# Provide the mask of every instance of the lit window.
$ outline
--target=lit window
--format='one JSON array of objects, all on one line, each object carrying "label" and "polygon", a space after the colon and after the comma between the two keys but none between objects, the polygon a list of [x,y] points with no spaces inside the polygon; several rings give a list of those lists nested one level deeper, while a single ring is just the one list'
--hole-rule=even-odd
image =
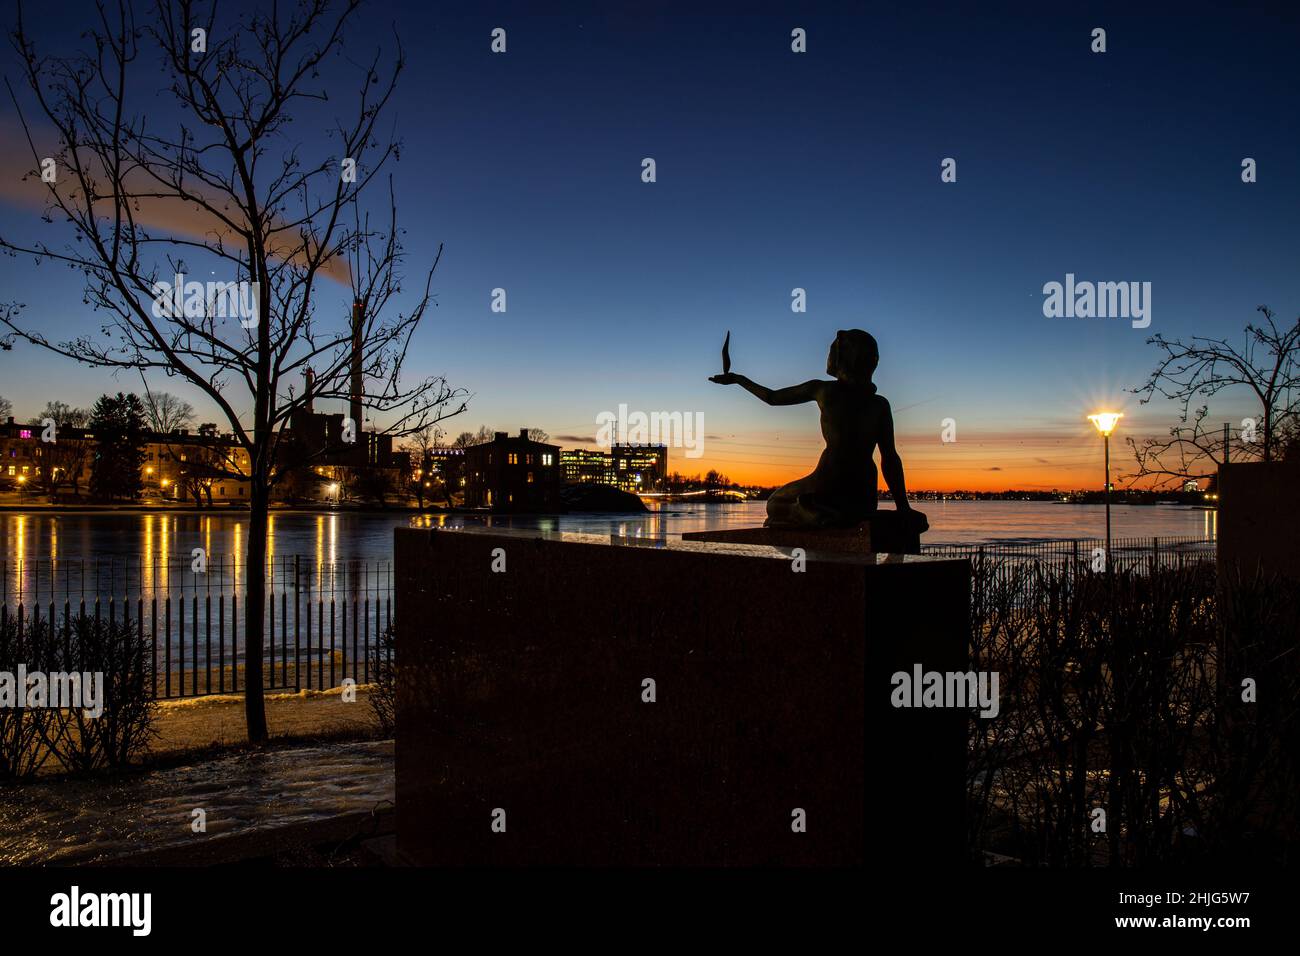
[{"label": "lit window", "polygon": [[527,480],[526,478],[527,483],[533,483],[534,479],[534,475],[531,471],[527,473]]}]

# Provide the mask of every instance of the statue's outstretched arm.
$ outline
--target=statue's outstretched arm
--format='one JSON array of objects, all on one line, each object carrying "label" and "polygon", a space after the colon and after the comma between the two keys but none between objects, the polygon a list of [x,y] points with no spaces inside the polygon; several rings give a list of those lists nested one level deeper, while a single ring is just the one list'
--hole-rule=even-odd
[{"label": "statue's outstretched arm", "polygon": [[906,510],[910,508],[906,491],[903,465],[895,445],[892,412],[887,402],[882,398],[884,405],[884,412],[881,433],[878,441],[881,457],[881,471],[898,510]]},{"label": "statue's outstretched arm", "polygon": [[793,405],[817,400],[821,383],[817,380],[811,380],[801,384],[780,389],[773,390],[752,381],[745,376],[733,373],[711,376],[710,381],[720,384],[738,384],[769,405]]}]

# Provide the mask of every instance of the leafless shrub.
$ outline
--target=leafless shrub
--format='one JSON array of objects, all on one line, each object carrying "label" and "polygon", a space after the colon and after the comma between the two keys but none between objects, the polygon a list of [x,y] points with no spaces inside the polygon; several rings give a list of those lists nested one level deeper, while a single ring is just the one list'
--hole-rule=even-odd
[{"label": "leafless shrub", "polygon": [[[1212,566],[1108,574],[1024,564],[1011,570],[982,558],[973,564],[972,666],[1000,673],[1001,713],[993,720],[974,720],[969,754],[970,846],[974,855],[993,849],[1028,863],[1060,866],[1141,865],[1225,858],[1249,848],[1271,847],[1275,857],[1296,841],[1297,757],[1300,753],[1300,606],[1294,585],[1230,576],[1218,582]],[[1242,701],[1242,679],[1257,674],[1258,702]]]},{"label": "leafless shrub", "polygon": [[396,727],[396,675],[394,651],[395,647],[395,628],[390,623],[379,635],[371,649],[371,671],[373,675],[373,685],[367,698],[377,720],[381,732],[385,737],[394,736]]}]

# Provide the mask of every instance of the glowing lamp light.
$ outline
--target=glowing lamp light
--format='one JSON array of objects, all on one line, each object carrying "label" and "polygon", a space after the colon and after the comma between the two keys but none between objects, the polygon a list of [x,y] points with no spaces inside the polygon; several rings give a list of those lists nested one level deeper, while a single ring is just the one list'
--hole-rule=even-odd
[{"label": "glowing lamp light", "polygon": [[1123,417],[1122,413],[1108,412],[1100,412],[1087,416],[1103,438],[1105,461],[1104,483],[1103,487],[1105,498],[1105,538],[1106,544],[1105,553],[1106,567],[1109,572],[1110,565],[1111,545],[1111,491],[1109,457],[1109,438],[1116,426],[1119,419]]},{"label": "glowing lamp light", "polygon": [[1107,437],[1112,433],[1116,426],[1119,419],[1123,417],[1123,413],[1105,412],[1093,414],[1087,417],[1094,425],[1101,435]]}]

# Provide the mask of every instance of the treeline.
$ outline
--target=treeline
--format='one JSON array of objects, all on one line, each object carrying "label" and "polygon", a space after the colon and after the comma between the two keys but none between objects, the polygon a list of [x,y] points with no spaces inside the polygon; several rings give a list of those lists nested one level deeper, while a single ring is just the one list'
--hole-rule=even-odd
[{"label": "treeline", "polygon": [[702,476],[698,473],[688,477],[676,472],[671,473],[665,478],[664,487],[665,491],[672,493],[703,490],[710,491],[719,491],[731,489],[738,487],[728,476],[714,469],[710,470]]}]

